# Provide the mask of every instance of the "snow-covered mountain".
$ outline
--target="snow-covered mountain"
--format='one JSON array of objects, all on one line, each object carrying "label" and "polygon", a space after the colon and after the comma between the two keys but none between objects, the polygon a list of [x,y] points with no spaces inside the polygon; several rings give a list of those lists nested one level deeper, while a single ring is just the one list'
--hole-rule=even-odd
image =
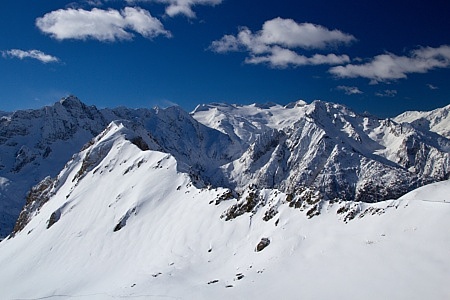
[{"label": "snow-covered mountain", "polygon": [[400,123],[405,122],[410,123],[414,126],[427,130],[435,132],[448,138],[450,138],[450,105],[430,111],[408,111],[397,116],[394,120]]},{"label": "snow-covered mountain", "polygon": [[84,144],[103,130],[109,123],[95,107],[88,107],[74,97],[68,97],[53,105],[36,110],[19,111],[2,116],[0,122],[0,237],[7,235],[11,230],[24,203],[26,194],[32,186],[38,183],[47,176],[56,176],[73,154],[79,151]]},{"label": "snow-covered mountain", "polygon": [[[314,188],[298,187],[295,193],[287,193],[278,189],[249,186],[238,194],[227,188],[204,184],[200,178],[206,173],[189,174],[175,156],[161,149],[162,140],[149,135],[150,126],[124,120],[113,122],[74,156],[54,178],[48,178],[32,188],[14,235],[0,243],[0,299],[41,299],[45,298],[110,299],[118,298],[149,299],[272,299],[276,297],[284,299],[445,299],[450,296],[447,280],[450,269],[449,246],[450,181],[443,181],[414,191],[397,200],[388,200],[375,203],[322,199]],[[186,154],[184,164],[196,158]],[[210,155],[209,159],[222,160],[222,156]],[[217,149],[205,141],[205,149]],[[171,125],[181,118],[177,114]],[[256,137],[249,147],[262,138]],[[183,114],[188,122],[193,121]]]},{"label": "snow-covered mountain", "polygon": [[134,109],[122,108],[98,110],[95,106],[88,107],[73,95],[54,104],[37,110],[19,111],[3,116],[0,121],[0,239],[10,233],[25,202],[27,193],[32,187],[48,176],[53,177],[64,167],[65,163],[87,143],[100,133],[114,120],[124,120],[130,123],[130,127],[139,133],[142,146],[171,153],[176,157],[184,171],[196,176],[211,174],[219,165],[231,160],[233,153],[228,145],[232,142],[228,137],[195,121],[190,115],[177,107],[171,107],[164,110],[158,109]]},{"label": "snow-covered mountain", "polygon": [[[284,106],[271,103],[260,105],[256,104],[243,106],[222,104],[199,105],[190,115],[178,107],[146,109],[129,109],[124,107],[113,109],[98,109],[93,106],[87,106],[72,96],[39,110],[20,111],[2,116],[0,131],[0,237],[10,233],[23,205],[32,203],[36,193],[53,186],[53,179],[73,155],[77,155],[82,146],[88,147],[102,136],[96,136],[109,126],[122,124],[134,133],[132,142],[142,150],[155,150],[169,154],[176,159],[178,171],[189,175],[197,187],[206,186],[229,189],[231,194],[239,198],[240,202],[229,214],[229,218],[248,210],[269,205],[263,201],[252,201],[246,204],[246,195],[259,195],[263,189],[275,189],[290,195],[321,200],[348,200],[374,202],[398,197],[415,188],[431,182],[443,180],[449,177],[450,153],[450,140],[423,127],[357,114],[344,106],[318,101],[309,104],[300,101]],[[28,218],[28,210],[34,212],[33,206],[27,205],[23,211]],[[96,163],[98,158],[89,156],[87,166],[93,159]],[[37,185],[28,195],[28,190]]]},{"label": "snow-covered mountain", "polygon": [[276,104],[242,106],[217,104],[199,106],[193,113],[194,118],[206,125],[228,134],[234,142],[246,149],[240,158],[221,167],[226,177],[230,179],[230,187],[239,191],[251,185],[267,188],[277,188],[286,192],[293,192],[299,187],[313,187],[327,199],[335,198],[371,202],[398,197],[410,190],[429,182],[447,179],[450,171],[450,140],[427,130],[421,130],[406,123],[398,123],[388,119],[382,120],[372,116],[361,116],[340,105],[319,101],[310,104],[300,101],[284,107]]}]

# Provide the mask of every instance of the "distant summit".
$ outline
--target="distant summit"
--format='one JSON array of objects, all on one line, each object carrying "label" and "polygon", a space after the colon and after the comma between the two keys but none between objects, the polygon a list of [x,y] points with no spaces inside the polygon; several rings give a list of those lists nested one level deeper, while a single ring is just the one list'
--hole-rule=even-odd
[{"label": "distant summit", "polygon": [[58,102],[65,106],[80,106],[85,105],[77,97],[73,95],[69,95],[69,96],[63,98]]},{"label": "distant summit", "polygon": [[413,125],[424,130],[429,130],[435,132],[444,136],[450,139],[450,105],[430,111],[410,111],[403,113],[395,118],[393,119],[398,122],[407,122],[413,124]]}]

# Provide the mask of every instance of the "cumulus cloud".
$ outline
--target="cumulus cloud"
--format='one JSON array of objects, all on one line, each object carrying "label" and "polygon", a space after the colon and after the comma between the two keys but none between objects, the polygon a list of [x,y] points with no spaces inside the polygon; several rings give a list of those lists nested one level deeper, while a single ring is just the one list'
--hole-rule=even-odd
[{"label": "cumulus cloud", "polygon": [[295,47],[316,49],[319,48],[324,48],[330,45],[346,44],[356,40],[354,36],[347,34],[335,29],[331,30],[319,25],[308,23],[297,23],[291,19],[276,18],[265,22],[262,29],[258,34],[261,41],[266,44],[276,44],[291,48]]},{"label": "cumulus cloud", "polygon": [[28,50],[26,51],[18,49],[12,49],[10,50],[2,51],[2,56],[5,58],[16,58],[21,59],[30,58],[38,60],[43,63],[50,63],[59,62],[59,60],[57,57],[50,55],[38,50]]},{"label": "cumulus cloud", "polygon": [[58,40],[71,39],[76,39],[81,40],[92,39],[107,42],[112,42],[118,40],[129,40],[133,38],[135,32],[146,38],[150,39],[160,35],[170,37],[171,33],[167,31],[159,20],[151,15],[148,11],[138,7],[127,7],[120,11],[112,9],[106,10],[95,8],[89,11],[81,9],[61,9],[45,14],[43,17],[36,19],[36,26],[43,32]]},{"label": "cumulus cloud", "polygon": [[329,72],[340,78],[352,78],[361,77],[370,79],[372,84],[407,78],[407,74],[414,73],[425,73],[436,68],[446,68],[450,67],[450,46],[444,45],[436,48],[428,47],[422,47],[410,52],[408,56],[398,56],[391,53],[387,53],[375,56],[371,61],[361,64],[348,64],[344,66],[338,66],[330,68]]},{"label": "cumulus cloud", "polygon": [[376,96],[381,97],[395,97],[397,94],[397,90],[386,90],[379,92],[375,93]]},{"label": "cumulus cloud", "polygon": [[436,90],[440,88],[436,86],[431,84],[427,84],[427,87],[432,90]]},{"label": "cumulus cloud", "polygon": [[350,95],[360,94],[364,93],[357,87],[351,86],[337,86],[336,89],[344,92],[345,94]]},{"label": "cumulus cloud", "polygon": [[346,55],[340,55],[330,54],[326,55],[316,54],[310,57],[305,56],[299,54],[294,51],[276,46],[274,46],[267,55],[257,56],[254,55],[248,58],[244,61],[249,64],[257,64],[266,63],[274,67],[284,68],[290,65],[296,66],[309,65],[332,64],[340,64],[344,63],[349,62],[349,57]]},{"label": "cumulus cloud", "polygon": [[249,53],[249,57],[246,58],[245,63],[258,64],[264,63],[274,67],[284,68],[290,66],[329,64],[333,65],[338,64],[342,64],[350,62],[348,55],[325,54],[316,54],[310,57],[298,53],[296,49],[304,49],[308,50],[321,49],[342,44],[348,44],[356,40],[354,36],[342,32],[338,30],[331,30],[319,25],[308,23],[298,23],[291,19],[275,18],[264,23],[261,30],[255,33],[246,27],[241,27],[236,35],[225,35],[221,39],[212,42],[209,49],[218,53],[236,52],[240,51]]},{"label": "cumulus cloud", "polygon": [[192,8],[194,6],[201,5],[205,5],[214,6],[222,3],[223,0],[127,0],[125,1],[132,4],[139,2],[155,2],[167,5],[166,6],[166,14],[171,17],[179,15],[183,15],[189,18],[195,18],[196,15]]}]

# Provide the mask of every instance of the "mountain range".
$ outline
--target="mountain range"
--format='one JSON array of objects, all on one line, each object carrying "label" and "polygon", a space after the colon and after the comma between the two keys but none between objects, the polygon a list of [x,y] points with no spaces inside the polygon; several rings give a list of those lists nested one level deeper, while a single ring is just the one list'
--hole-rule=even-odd
[{"label": "mountain range", "polygon": [[0,211],[2,236],[6,237],[0,244],[0,282],[2,299],[80,298],[93,299],[129,298],[146,299],[173,298],[182,299],[281,298],[418,299],[442,299],[450,296],[445,280],[450,269],[448,254],[450,242],[446,229],[449,224],[450,165],[449,106],[429,112],[408,112],[391,119],[381,119],[368,114],[358,114],[342,105],[319,101],[309,104],[299,101],[283,106],[274,103],[243,105],[216,103],[200,105],[190,114],[178,107],[146,109],[96,109],[71,96],[43,109],[4,113],[0,122]]},{"label": "mountain range", "polygon": [[32,187],[48,176],[54,178],[72,156],[104,130],[113,121],[128,128],[141,143],[141,148],[165,152],[175,157],[180,172],[186,173],[203,185],[228,188],[237,196],[250,189],[277,189],[289,194],[301,193],[305,189],[313,190],[323,200],[345,200],[371,202],[397,198],[409,191],[425,184],[449,178],[450,154],[448,107],[429,112],[407,112],[393,119],[380,119],[370,115],[360,115],[341,105],[319,101],[310,104],[300,101],[284,106],[271,103],[247,105],[212,104],[199,106],[190,114],[177,107],[146,109],[130,109],[122,107],[114,109],[98,109],[84,104],[74,96],[69,96],[51,106],[36,110],[17,111],[10,114],[5,113],[1,119],[0,140],[0,233],[3,238],[10,233]]}]

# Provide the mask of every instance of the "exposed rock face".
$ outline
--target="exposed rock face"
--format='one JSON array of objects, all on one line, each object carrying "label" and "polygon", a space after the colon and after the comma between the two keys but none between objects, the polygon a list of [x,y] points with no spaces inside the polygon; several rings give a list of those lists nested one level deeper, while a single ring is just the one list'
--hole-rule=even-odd
[{"label": "exposed rock face", "polygon": [[[35,214],[50,198],[52,194],[52,191],[56,183],[54,179],[47,177],[34,187],[30,191],[27,195],[26,203],[19,216],[15,224],[12,234],[13,235],[22,230],[28,223]],[[52,221],[48,223],[48,227],[52,226],[57,220],[55,215]]]},{"label": "exposed rock face", "polygon": [[4,236],[12,231],[14,222],[19,214],[21,207],[26,203],[27,193],[31,187],[48,176],[55,177],[72,155],[79,151],[84,144],[97,135],[106,127],[109,121],[103,117],[102,113],[93,106],[87,106],[75,97],[70,96],[50,106],[35,110],[17,111],[13,113],[3,115],[0,119],[0,177],[8,180],[8,187],[0,188],[0,236]]},{"label": "exposed rock face", "polygon": [[271,241],[267,238],[262,238],[260,242],[257,245],[255,249],[256,252],[259,252],[263,250],[268,246],[269,246],[270,242]]}]

